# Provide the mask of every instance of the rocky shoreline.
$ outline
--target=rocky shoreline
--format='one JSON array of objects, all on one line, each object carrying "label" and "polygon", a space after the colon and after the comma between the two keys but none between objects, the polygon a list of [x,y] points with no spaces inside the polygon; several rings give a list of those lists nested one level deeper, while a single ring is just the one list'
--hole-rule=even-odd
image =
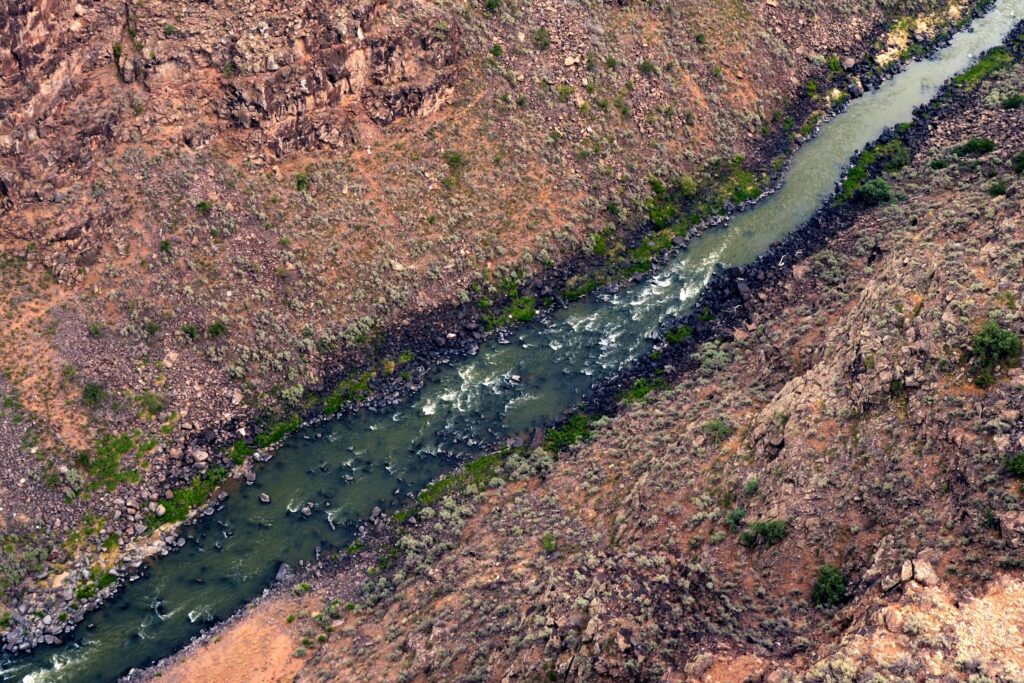
[{"label": "rocky shoreline", "polygon": [[[694,328],[694,336],[685,344],[663,346],[660,361],[645,359],[599,387],[583,409],[600,414],[615,414],[619,393],[640,377],[649,377],[670,364],[676,374],[692,368],[691,352],[695,346],[743,323],[751,297],[756,297],[758,289],[785,276],[774,264],[784,257],[794,261],[851,221],[853,208],[826,209],[801,230],[774,247],[755,264],[744,269],[718,274],[696,307],[724,312],[713,321],[703,321],[694,316],[681,322]],[[486,336],[479,309],[471,303],[433,310],[397,330],[385,333],[378,354],[381,359],[411,348],[415,352],[410,381],[395,376],[371,385],[372,394],[366,401],[346,407],[348,411],[361,406],[379,410],[397,404],[416,391],[432,367],[472,352]],[[117,590],[124,580],[133,580],[149,557],[164,554],[185,543],[174,528],[162,529],[159,538],[126,547],[115,574],[116,580],[100,590],[62,623],[40,619],[35,632],[9,632],[4,649],[25,652],[40,644],[60,644],[60,637]],[[233,466],[223,450],[237,438],[238,430],[256,422],[256,417],[238,418],[214,430],[204,430],[171,451],[192,462],[200,473],[215,465]],[[570,278],[593,269],[594,261],[582,255],[548,271],[525,287],[524,292],[556,299]],[[113,502],[125,511],[117,515],[137,534],[146,533],[145,518],[159,512],[164,494],[152,491],[134,498],[119,498]],[[328,387],[366,366],[366,359],[338,357],[328,375]],[[780,134],[767,143],[759,165],[779,181],[783,173],[770,168],[769,161],[790,143]],[[938,109],[942,95],[916,116],[913,128],[900,134],[923,136],[929,115]],[[233,468],[234,485],[256,480],[250,463]],[[222,489],[211,503],[197,510],[195,514],[211,514],[229,495]],[[637,244],[650,230],[644,224],[631,230],[626,244]],[[804,99],[794,105],[794,116],[807,117],[812,104]],[[653,260],[655,268],[687,243],[683,241]],[[28,601],[17,609],[24,618],[37,611],[39,606]],[[687,241],[723,218],[718,217],[691,231]],[[337,414],[311,416],[303,425],[334,418]],[[76,598],[70,587],[59,596],[68,605]],[[252,457],[258,461],[274,449],[270,446]],[[946,36],[937,39],[933,48],[944,43]],[[874,71],[864,65],[865,78]]]}]

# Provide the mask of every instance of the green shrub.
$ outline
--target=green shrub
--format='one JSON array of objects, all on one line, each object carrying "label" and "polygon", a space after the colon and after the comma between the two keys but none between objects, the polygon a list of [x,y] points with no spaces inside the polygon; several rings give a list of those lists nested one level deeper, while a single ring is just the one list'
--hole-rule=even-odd
[{"label": "green shrub", "polygon": [[640,62],[639,66],[639,70],[642,75],[647,76],[651,76],[656,73],[656,69],[654,65],[651,61],[645,59]]},{"label": "green shrub", "polygon": [[1005,195],[1007,192],[1008,186],[1006,182],[1001,180],[997,180],[990,185],[987,190],[988,194],[994,197]]},{"label": "green shrub", "polygon": [[106,392],[104,387],[97,383],[88,383],[83,386],[82,393],[82,403],[88,407],[93,408],[97,407],[103,404],[106,398]]},{"label": "green shrub", "polygon": [[767,546],[775,545],[784,539],[788,533],[787,522],[783,520],[770,520],[768,521],[758,521],[748,526],[740,536],[739,542],[746,547]]},{"label": "green shrub", "polygon": [[137,396],[136,398],[147,414],[154,416],[158,415],[166,406],[166,398],[160,394],[148,391]]},{"label": "green shrub", "polygon": [[191,323],[187,323],[182,325],[180,329],[183,334],[190,339],[196,339],[199,334],[199,327]]},{"label": "green shrub", "polygon": [[198,213],[204,216],[208,216],[211,214],[213,206],[211,201],[207,200],[203,200],[196,203],[195,207]]},{"label": "green shrub", "polygon": [[747,512],[742,508],[738,507],[730,511],[726,516],[725,521],[730,530],[734,532],[738,531]]},{"label": "green shrub", "polygon": [[296,190],[303,192],[307,190],[309,186],[309,179],[308,174],[304,172],[299,172],[295,177]]},{"label": "green shrub", "polygon": [[692,328],[684,324],[665,333],[664,338],[666,342],[673,345],[683,343],[691,337],[693,332]]},{"label": "green shrub", "polygon": [[543,535],[541,539],[541,546],[546,554],[553,554],[557,549],[557,541],[552,533],[548,532]]},{"label": "green shrub", "polygon": [[1024,95],[1019,93],[1015,93],[1008,96],[1001,101],[1001,106],[1005,109],[1018,109],[1024,102]]},{"label": "green shrub", "polygon": [[91,457],[87,454],[83,457],[82,462],[93,476],[95,483],[104,486],[110,491],[122,482],[138,480],[138,473],[132,470],[121,470],[122,457],[135,450],[136,444],[131,435],[126,434],[114,435],[108,434],[99,439]]},{"label": "green shrub", "polygon": [[538,50],[547,50],[551,44],[551,37],[549,32],[545,27],[541,27],[533,31],[532,37],[534,45]]},{"label": "green shrub", "polygon": [[971,347],[972,353],[977,363],[977,373],[975,382],[979,387],[986,388],[995,382],[994,371],[999,365],[1016,362],[1021,353],[1022,345],[1020,337],[1012,331],[1003,329],[996,321],[989,320],[973,338]]},{"label": "green shrub", "polygon": [[216,338],[220,337],[227,332],[227,324],[221,320],[217,320],[207,326],[207,336],[211,338]]},{"label": "green shrub", "polygon": [[702,427],[702,431],[709,439],[713,444],[718,445],[725,441],[735,433],[735,427],[723,418],[717,418],[705,423]]},{"label": "green shrub", "polygon": [[860,202],[868,206],[877,206],[888,202],[892,200],[892,192],[888,183],[883,178],[874,178],[864,183],[857,191],[856,195]]},{"label": "green shrub", "polygon": [[1019,478],[1024,479],[1024,452],[1021,452],[1009,457],[1007,461],[1007,468],[1010,473],[1011,474]]},{"label": "green shrub", "polygon": [[290,419],[273,424],[268,431],[259,434],[256,438],[256,445],[260,448],[264,448],[273,444],[279,441],[289,434],[297,430],[301,424],[301,418],[297,415],[293,415]]},{"label": "green shrub", "polygon": [[464,468],[434,481],[420,492],[418,499],[421,504],[429,506],[435,504],[447,495],[464,490],[471,484],[479,490],[486,488],[491,480],[497,475],[506,455],[505,450],[480,457],[466,464]]},{"label": "green shrub", "polygon": [[953,148],[953,153],[958,156],[963,157],[977,157],[982,156],[991,152],[995,149],[995,142],[988,138],[976,137],[963,144]]},{"label": "green shrub", "polygon": [[508,307],[508,314],[515,322],[524,323],[533,320],[536,316],[536,299],[531,296],[521,296],[516,298],[511,301]]},{"label": "green shrub", "polygon": [[874,151],[877,159],[881,164],[882,168],[887,171],[894,171],[909,165],[911,162],[911,154],[909,149],[900,139],[895,139],[876,147]]},{"label": "green shrub", "polygon": [[570,445],[589,438],[591,434],[591,425],[592,419],[589,415],[580,412],[572,415],[562,424],[547,431],[545,435],[544,444],[545,449],[553,453],[557,453]]},{"label": "green shrub", "polygon": [[1021,174],[1024,170],[1024,152],[1016,154],[1011,161],[1013,169],[1016,174]]},{"label": "green shrub", "polygon": [[838,605],[845,600],[847,592],[847,579],[840,570],[831,565],[824,565],[819,568],[811,594],[811,599],[814,605],[821,607]]},{"label": "green shrub", "polygon": [[467,161],[459,151],[450,150],[443,153],[443,157],[445,162],[448,166],[451,173],[456,174],[464,170]]},{"label": "green shrub", "polygon": [[662,379],[658,378],[653,380],[645,378],[637,378],[631,387],[624,391],[621,396],[621,400],[627,403],[639,402],[651,392],[655,390],[665,388],[668,384]]}]

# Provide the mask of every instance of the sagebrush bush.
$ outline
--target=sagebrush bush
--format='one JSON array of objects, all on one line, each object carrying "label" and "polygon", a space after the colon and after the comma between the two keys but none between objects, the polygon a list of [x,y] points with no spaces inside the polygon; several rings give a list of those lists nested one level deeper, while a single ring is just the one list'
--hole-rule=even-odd
[{"label": "sagebrush bush", "polygon": [[785,520],[770,520],[768,521],[758,521],[751,524],[740,536],[739,540],[741,544],[747,547],[753,547],[763,545],[769,546],[774,545],[783,540],[788,535],[788,527]]}]

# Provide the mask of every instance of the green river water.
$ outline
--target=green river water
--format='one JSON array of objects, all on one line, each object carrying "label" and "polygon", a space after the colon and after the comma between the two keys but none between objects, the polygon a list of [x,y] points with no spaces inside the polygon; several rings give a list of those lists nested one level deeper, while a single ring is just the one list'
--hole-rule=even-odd
[{"label": "green river water", "polygon": [[[853,101],[795,154],[781,189],[725,225],[708,230],[657,272],[631,287],[590,296],[514,330],[505,340],[489,340],[473,355],[435,369],[420,392],[392,412],[363,411],[307,428],[289,437],[270,461],[259,466],[257,484],[236,490],[217,513],[181,530],[189,541],[182,549],[149,563],[143,577],[132,583],[85,620],[62,647],[41,647],[28,656],[0,660],[1,681],[109,681],[177,651],[205,628],[228,617],[270,585],[281,562],[296,565],[346,548],[375,506],[392,511],[439,474],[454,468],[461,456],[482,454],[485,445],[546,423],[587,396],[593,384],[653,349],[651,334],[663,319],[688,312],[718,265],[745,265],[810,218],[828,200],[851,157],[890,126],[910,120],[914,108],[931,100],[946,80],[969,66],[981,52],[1002,42],[1024,8],[1024,0],[1001,0],[930,59],[912,63],[892,79]],[[315,513],[306,519],[296,510],[315,502]],[[269,506],[259,503],[260,492],[272,496]]]}]

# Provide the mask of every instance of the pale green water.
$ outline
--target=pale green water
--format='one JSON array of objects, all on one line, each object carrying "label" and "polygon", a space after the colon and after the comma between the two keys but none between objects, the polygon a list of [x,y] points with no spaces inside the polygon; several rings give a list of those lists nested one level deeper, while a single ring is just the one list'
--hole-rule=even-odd
[{"label": "pale green water", "polygon": [[[347,547],[374,506],[392,510],[437,475],[455,466],[456,456],[480,454],[482,445],[545,423],[586,397],[592,384],[652,350],[649,335],[665,317],[688,312],[717,265],[746,265],[813,215],[829,197],[850,157],[892,125],[910,120],[913,108],[930,100],[945,80],[969,66],[979,53],[1002,42],[1024,8],[1024,0],[999,0],[994,8],[930,60],[914,63],[894,78],[850,104],[847,110],[823,126],[819,135],[796,153],[782,189],[722,227],[705,232],[661,271],[630,288],[585,299],[516,330],[507,345],[489,340],[475,356],[435,370],[424,388],[404,406],[387,414],[363,412],[307,429],[289,438],[271,461],[260,468],[258,483],[235,493],[220,512],[184,530],[191,540],[182,550],[152,563],[144,579],[131,584],[77,629],[69,645],[39,649],[28,657],[0,661],[0,681],[107,681],[175,652],[208,625],[227,617],[269,585],[280,562],[297,563]],[[307,502],[317,503],[317,512],[308,520],[293,512]],[[271,495],[272,505],[259,504],[260,492]]]}]

